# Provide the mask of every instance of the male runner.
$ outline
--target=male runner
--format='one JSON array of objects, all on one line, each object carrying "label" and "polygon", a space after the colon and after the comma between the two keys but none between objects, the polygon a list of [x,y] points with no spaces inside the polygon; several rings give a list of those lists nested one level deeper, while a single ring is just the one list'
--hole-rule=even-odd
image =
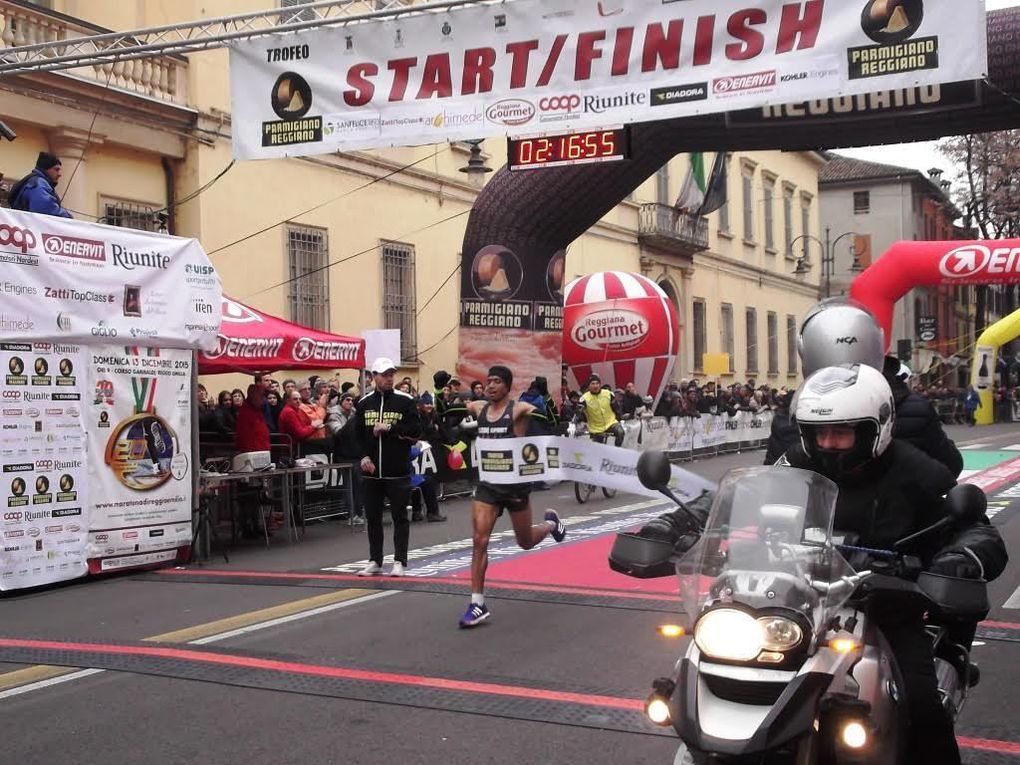
[{"label": "male runner", "polygon": [[[509,512],[516,539],[522,549],[532,549],[551,533],[556,542],[563,541],[567,530],[555,511],[546,511],[543,523],[532,525],[532,510],[530,500],[531,483],[499,485],[479,481],[474,491],[472,504],[473,542],[471,569],[472,588],[471,601],[459,624],[461,628],[474,627],[490,617],[491,613],[484,602],[484,581],[488,560],[488,544],[496,521],[505,509]],[[532,405],[513,401],[508,395],[512,386],[512,372],[506,367],[497,365],[490,368],[486,382],[486,401],[471,401],[466,404],[468,411],[478,419],[477,435],[481,439],[492,439],[522,437],[526,434],[527,419],[536,408]]]},{"label": "male runner", "polygon": [[618,421],[620,414],[613,394],[609,389],[603,388],[600,377],[596,374],[592,374],[587,381],[587,390],[581,397],[581,401],[585,406],[585,416],[588,426],[588,434],[593,440],[601,436],[604,440],[613,435],[615,446],[621,447],[625,436],[623,427]]}]

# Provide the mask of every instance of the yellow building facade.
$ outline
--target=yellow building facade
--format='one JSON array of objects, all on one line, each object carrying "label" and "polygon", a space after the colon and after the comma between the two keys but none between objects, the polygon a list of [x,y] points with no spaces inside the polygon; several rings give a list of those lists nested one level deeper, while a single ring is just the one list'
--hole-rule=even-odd
[{"label": "yellow building facade", "polygon": [[[352,152],[305,158],[232,163],[228,52],[220,49],[183,56],[167,56],[68,71],[6,77],[0,88],[0,114],[18,133],[17,141],[4,143],[0,163],[5,188],[32,169],[38,151],[52,151],[63,159],[64,176],[58,191],[77,218],[158,230],[165,212],[169,232],[199,239],[220,273],[226,294],[273,314],[347,335],[384,327],[401,328],[403,373],[429,383],[434,369],[454,369],[458,346],[460,248],[467,218],[479,187],[464,171],[470,147],[460,144]],[[789,244],[798,236],[818,233],[817,175],[822,160],[815,153],[734,153],[728,163],[728,205],[678,247],[660,229],[687,173],[687,157],[677,157],[568,248],[567,276],[609,269],[641,272],[663,285],[677,301],[683,327],[682,356],[673,375],[677,380],[699,375],[701,353],[732,352],[733,380],[755,379],[778,387],[796,382],[788,320],[797,321],[818,296],[818,252],[796,274]],[[55,0],[29,5],[0,0],[0,38],[6,46],[259,11],[268,0],[136,0]],[[505,142],[489,139],[481,146],[488,165],[497,168],[505,162]],[[240,385],[241,377],[213,380],[215,388]],[[802,255],[803,240],[793,243],[795,256]]]}]

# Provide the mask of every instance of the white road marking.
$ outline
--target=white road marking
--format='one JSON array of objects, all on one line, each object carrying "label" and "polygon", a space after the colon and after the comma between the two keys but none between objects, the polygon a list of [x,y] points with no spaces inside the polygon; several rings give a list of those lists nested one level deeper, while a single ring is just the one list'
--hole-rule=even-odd
[{"label": "white road marking", "polygon": [[1020,609],[1020,586],[1004,604],[1002,608],[1011,609]]},{"label": "white road marking", "polygon": [[959,450],[979,450],[984,449],[993,445],[988,443],[977,443],[973,444],[970,444],[959,447]]},{"label": "white road marking", "polygon": [[[274,619],[187,642],[190,645],[204,645],[221,641],[291,622],[394,595],[400,591],[384,591],[345,601]],[[103,669],[86,669],[77,672],[20,686],[0,692],[0,700],[94,675],[107,671]]]},{"label": "white road marking", "polygon": [[1000,448],[1003,450],[1008,451],[1020,451],[1020,444],[1014,444],[1006,446]]}]

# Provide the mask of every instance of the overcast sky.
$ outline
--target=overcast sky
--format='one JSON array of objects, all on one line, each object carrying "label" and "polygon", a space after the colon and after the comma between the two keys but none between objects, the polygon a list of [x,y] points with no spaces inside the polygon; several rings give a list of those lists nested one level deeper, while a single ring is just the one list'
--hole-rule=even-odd
[{"label": "overcast sky", "polygon": [[[925,171],[933,167],[940,167],[947,170],[947,175],[956,175],[950,171],[950,162],[936,149],[936,141],[848,149],[840,149],[839,153],[864,159],[907,167]],[[1020,5],[1020,0],[986,0],[986,10],[993,10]]]}]

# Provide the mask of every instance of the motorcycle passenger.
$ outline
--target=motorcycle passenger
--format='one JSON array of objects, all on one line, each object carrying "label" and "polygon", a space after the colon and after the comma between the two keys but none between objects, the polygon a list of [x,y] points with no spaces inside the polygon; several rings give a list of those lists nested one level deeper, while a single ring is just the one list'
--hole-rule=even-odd
[{"label": "motorcycle passenger", "polygon": [[[839,487],[834,526],[841,531],[856,533],[863,547],[893,549],[895,542],[940,520],[946,513],[942,497],[956,482],[948,468],[906,441],[894,439],[895,403],[889,384],[877,369],[861,364],[822,368],[808,378],[798,393],[793,408],[801,441],[775,463],[812,470],[832,479]],[[907,737],[907,762],[959,764],[960,757],[951,721],[940,702],[931,640],[924,627],[923,614],[879,602],[871,614],[892,647],[904,680],[906,705],[911,727]],[[949,576],[994,579],[1003,571],[1008,556],[998,531],[985,519],[975,526],[945,534],[931,533],[903,552],[920,557],[929,571]]]},{"label": "motorcycle passenger", "polygon": [[[886,364],[884,333],[867,307],[846,298],[838,297],[821,301],[808,312],[800,328],[797,345],[805,378],[823,367],[844,364],[863,364],[881,372]],[[931,403],[917,394],[910,392],[904,382],[897,382],[893,387],[896,414],[893,437],[906,440],[945,466],[955,479],[963,469],[963,459],[952,440],[948,438]],[[773,421],[764,464],[772,464],[776,458],[797,443],[799,435],[794,422],[777,416]]]},{"label": "motorcycle passenger", "polygon": [[622,446],[625,435],[623,427],[619,422],[620,413],[613,394],[609,389],[603,389],[600,376],[593,374],[587,380],[587,390],[581,397],[587,423],[589,435],[593,438],[604,434],[613,435],[616,447]]}]

